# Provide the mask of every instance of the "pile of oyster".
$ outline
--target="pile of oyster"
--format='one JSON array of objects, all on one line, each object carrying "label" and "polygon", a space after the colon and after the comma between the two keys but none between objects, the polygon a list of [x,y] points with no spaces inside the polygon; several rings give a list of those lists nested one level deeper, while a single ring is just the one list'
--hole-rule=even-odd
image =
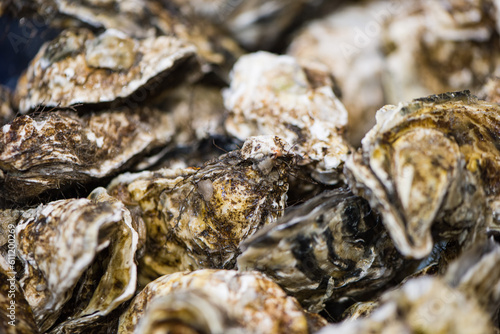
[{"label": "pile of oyster", "polygon": [[56,38],[45,43],[19,79],[14,92],[0,86],[0,333],[500,333],[500,27],[500,4],[493,0],[268,1],[184,0],[8,0],[0,5],[0,15],[42,21],[61,31]]}]

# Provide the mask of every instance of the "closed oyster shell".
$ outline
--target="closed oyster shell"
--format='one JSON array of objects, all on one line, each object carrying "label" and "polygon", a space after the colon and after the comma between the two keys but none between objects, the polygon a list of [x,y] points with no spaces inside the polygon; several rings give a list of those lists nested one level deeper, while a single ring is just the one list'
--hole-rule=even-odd
[{"label": "closed oyster shell", "polygon": [[[365,134],[375,123],[374,117],[376,110],[385,104],[386,99],[382,82],[382,75],[384,71],[384,58],[381,35],[375,33],[381,29],[382,19],[393,11],[393,4],[397,7],[397,3],[392,4],[386,1],[372,1],[357,5],[351,2],[324,18],[312,21],[305,26],[292,41],[286,53],[296,58],[299,63],[305,66],[316,64],[326,65],[326,70],[333,75],[342,93],[339,97],[348,111],[348,125],[347,137],[351,143],[357,146]],[[365,35],[363,29],[368,27],[370,23],[369,38]]]},{"label": "closed oyster shell", "polygon": [[238,269],[243,270],[257,270],[263,272],[277,283],[289,294],[296,297],[302,305],[314,312],[321,311],[326,301],[347,297],[355,297],[375,290],[391,280],[402,267],[404,261],[392,244],[389,237],[364,199],[353,195],[349,190],[341,189],[322,193],[288,213],[275,223],[261,230],[242,245],[243,252],[238,258]]},{"label": "closed oyster shell", "polygon": [[467,91],[443,94],[415,100],[410,103],[384,107],[377,112],[377,124],[362,140],[362,149],[346,161],[346,171],[351,188],[356,192],[370,199],[370,204],[381,212],[383,221],[397,248],[406,256],[422,258],[429,254],[433,246],[433,236],[437,239],[455,239],[462,243],[486,236],[485,228],[498,229],[500,185],[498,181],[500,177],[500,106],[479,100]]},{"label": "closed oyster shell", "polygon": [[189,77],[187,69],[193,74],[199,73],[195,58],[196,47],[174,36],[151,37],[141,40],[134,39],[117,30],[108,30],[96,36],[88,30],[82,28],[77,30],[66,30],[54,40],[44,45],[30,65],[24,76],[20,78],[16,91],[16,97],[19,102],[19,110],[24,113],[40,105],[52,107],[65,107],[85,103],[93,104],[114,101],[127,98],[135,105],[143,100],[163,79],[162,77],[173,75],[180,65],[184,64],[184,70],[177,73],[182,80]]},{"label": "closed oyster shell", "polygon": [[164,169],[154,172],[145,172],[134,174],[126,173],[114,179],[108,187],[109,192],[128,205],[134,212],[139,211],[147,229],[147,247],[144,257],[140,258],[141,282],[146,283],[164,274],[185,270],[194,270],[200,268],[233,268],[240,242],[253,234],[261,227],[275,220],[283,214],[288,187],[287,180],[288,165],[294,158],[288,145],[278,137],[270,136],[250,137],[240,150],[230,152],[200,168],[176,169]]},{"label": "closed oyster shell", "polygon": [[20,116],[2,127],[0,134],[0,196],[10,200],[20,200],[35,196],[47,190],[60,188],[71,184],[87,182],[92,179],[105,177],[127,166],[138,156],[169,142],[174,134],[174,125],[170,115],[154,109],[144,108],[137,111],[127,109],[87,114],[81,117],[75,112],[68,111],[46,112],[30,116]]},{"label": "closed oyster shell", "polygon": [[[15,268],[15,256],[12,260],[12,267],[4,257],[0,256],[0,278],[3,283],[0,286],[0,306],[2,310],[0,313],[0,332],[7,334],[35,334],[39,333],[33,315],[31,308],[24,297],[23,293],[15,276],[16,275]],[[7,229],[1,231],[9,231],[8,227]]]},{"label": "closed oyster shell", "polygon": [[163,276],[148,284],[135,298],[127,310],[120,318],[118,333],[145,333],[160,329],[164,331],[183,330],[187,332],[226,333],[301,333],[308,333],[308,326],[305,314],[296,300],[289,296],[274,283],[259,273],[255,272],[240,273],[236,271],[203,269],[188,273],[181,272]]},{"label": "closed oyster shell", "polygon": [[108,195],[103,188],[98,188],[90,195],[90,199],[76,199],[55,201],[32,209],[25,210],[19,218],[16,229],[17,254],[24,268],[19,281],[27,301],[31,307],[38,327],[42,333],[49,330],[55,323],[72,294],[79,291],[76,287],[86,271],[98,257],[98,253],[108,248],[107,255],[105,271],[98,281],[88,283],[93,285],[88,300],[83,300],[84,304],[73,310],[70,317],[63,319],[51,332],[56,333],[77,330],[108,314],[122,303],[134,295],[136,284],[136,268],[134,257],[137,244],[137,234],[132,227],[130,214],[123,204]]},{"label": "closed oyster shell", "polygon": [[346,322],[341,324],[328,326],[319,331],[319,334],[378,333],[497,333],[497,329],[493,325],[492,319],[496,318],[500,299],[500,269],[497,264],[500,259],[500,246],[491,240],[489,242],[475,247],[462,255],[459,259],[452,264],[444,277],[422,277],[409,280],[396,290],[388,292],[381,297],[381,304],[368,317]]},{"label": "closed oyster shell", "polygon": [[293,146],[293,151],[302,157],[298,164],[311,166],[313,178],[321,182],[329,184],[337,182],[339,178],[338,174],[349,151],[349,147],[340,135],[347,122],[347,112],[332,90],[330,77],[320,70],[303,68],[290,56],[279,56],[265,52],[258,52],[253,54],[242,56],[234,66],[231,76],[231,85],[223,94],[225,106],[230,111],[224,126],[228,133],[241,140],[257,135],[276,135],[281,137]]}]

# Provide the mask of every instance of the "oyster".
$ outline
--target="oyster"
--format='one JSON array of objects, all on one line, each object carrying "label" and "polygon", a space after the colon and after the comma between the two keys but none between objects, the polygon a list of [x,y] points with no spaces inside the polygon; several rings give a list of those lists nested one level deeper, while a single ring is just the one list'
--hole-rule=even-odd
[{"label": "oyster", "polygon": [[234,266],[240,242],[254,234],[256,230],[280,217],[284,209],[287,189],[287,171],[295,156],[290,151],[290,147],[280,138],[272,136],[250,137],[240,150],[227,153],[200,168],[180,169],[175,170],[164,169],[154,172],[145,172],[134,174],[126,173],[113,180],[108,188],[110,193],[127,204],[132,211],[138,211],[145,223],[147,234],[147,247],[144,257],[140,258],[141,282],[147,282],[164,274],[185,270],[194,270],[200,268],[230,268]]},{"label": "oyster", "polygon": [[349,140],[357,147],[365,132],[373,125],[375,111],[386,104],[396,104],[400,101],[408,101],[416,97],[457,90],[470,89],[476,95],[489,75],[500,75],[500,44],[496,30],[500,27],[498,17],[495,13],[495,1],[485,0],[458,1],[454,0],[433,1],[423,0],[408,1],[386,0],[380,1],[366,1],[358,5],[350,3],[326,17],[309,23],[294,39],[286,52],[295,57],[301,64],[320,63],[326,65],[338,82],[342,95],[341,99],[349,113]]},{"label": "oyster", "polygon": [[[376,31],[381,28],[379,21],[395,10],[389,2],[379,1],[372,1],[357,5],[351,2],[324,18],[310,22],[302,29],[292,41],[286,53],[296,58],[299,63],[305,66],[316,64],[326,65],[326,70],[333,75],[342,93],[339,97],[348,111],[347,137],[351,143],[358,145],[364,135],[374,124],[375,111],[385,104],[385,95],[382,83],[382,75],[384,71],[384,55],[381,48],[382,44],[381,37]],[[370,38],[366,37],[363,28],[368,28],[368,21],[370,25]]]},{"label": "oyster", "polygon": [[[2,283],[0,286],[0,306],[2,310],[0,313],[0,332],[7,334],[34,334],[39,333],[30,307],[23,295],[23,293],[15,276],[15,259],[12,259],[12,264],[9,264],[4,257],[0,256],[0,279]],[[1,231],[7,231],[11,230],[13,233],[14,225],[9,226],[11,227]]]},{"label": "oyster", "polygon": [[[85,28],[76,30],[66,30],[54,40],[44,45],[32,62],[24,76],[20,78],[16,91],[16,97],[19,101],[19,110],[25,113],[40,105],[52,107],[67,107],[83,103],[95,104],[129,98],[128,104],[133,107],[146,98],[147,94],[161,83],[164,76],[172,76],[177,72],[181,79],[188,79],[187,68],[194,75],[201,71],[196,65],[196,47],[173,36],[152,37],[141,40],[134,39],[117,30],[107,30],[97,36]],[[177,71],[182,64],[183,71]]]},{"label": "oyster", "polygon": [[500,41],[496,30],[499,22],[498,17],[494,10],[494,1],[484,0],[459,1],[455,0],[435,1],[418,0],[402,3],[399,12],[389,18],[386,29],[381,30],[386,51],[386,70],[384,87],[390,104],[400,101],[407,101],[415,97],[457,90],[468,89],[477,94],[488,77],[492,75],[500,76]]},{"label": "oyster", "polygon": [[[97,188],[88,199],[76,199],[55,201],[32,209],[25,210],[19,218],[16,229],[17,254],[24,268],[19,281],[25,297],[31,308],[39,330],[44,332],[50,329],[62,313],[66,315],[51,332],[57,333],[67,331],[73,332],[108,314],[122,303],[134,295],[136,284],[136,268],[134,257],[138,239],[137,234],[131,225],[131,216],[123,204],[108,195],[103,188]],[[102,261],[103,271],[97,276],[86,276],[96,261]],[[75,308],[64,309],[71,298],[79,300]],[[106,258],[102,258],[99,254],[106,254]],[[79,295],[71,297],[74,293]]]},{"label": "oyster", "polygon": [[332,91],[330,77],[321,70],[301,67],[294,59],[288,56],[278,56],[263,51],[240,57],[232,70],[230,87],[223,92],[225,106],[230,111],[224,126],[228,133],[241,140],[257,135],[276,135],[281,137],[293,146],[293,151],[302,157],[298,164],[311,166],[313,178],[323,183],[330,184],[337,182],[340,178],[339,174],[350,148],[341,137],[342,131],[347,122],[347,112]]},{"label": "oyster", "polygon": [[444,277],[422,277],[409,280],[398,289],[384,294],[381,299],[381,305],[366,318],[362,318],[337,325],[328,326],[321,330],[320,334],[336,333],[340,334],[355,333],[473,333],[497,333],[492,321],[497,315],[500,302],[500,269],[497,264],[500,259],[500,246],[491,240],[489,242],[475,247],[452,264]]},{"label": "oyster", "polygon": [[239,333],[308,333],[308,319],[296,300],[288,296],[274,283],[260,274],[255,272],[240,273],[236,271],[203,269],[188,273],[181,272],[163,276],[150,283],[136,296],[127,310],[120,318],[118,333],[150,333],[159,331],[167,332]]},{"label": "oyster", "polygon": [[363,138],[361,150],[350,157],[346,163],[345,168],[351,188],[360,195],[369,198],[371,205],[381,212],[384,223],[396,246],[404,255],[416,258],[423,258],[431,252],[435,239],[454,239],[463,244],[486,236],[486,227],[497,230],[499,221],[500,177],[500,105],[479,100],[468,91],[419,98],[410,103],[384,107],[377,112],[377,125]]},{"label": "oyster", "polygon": [[325,301],[347,297],[356,297],[370,292],[390,281],[403,266],[403,260],[392,244],[389,237],[365,200],[352,194],[347,189],[323,192],[319,195],[289,212],[274,224],[267,226],[242,244],[242,253],[238,258],[238,269],[243,270],[257,270],[263,272],[277,283],[289,294],[297,298],[302,305],[314,312],[320,311],[324,306]]},{"label": "oyster", "polygon": [[154,148],[159,147],[169,142],[173,136],[175,129],[170,115],[151,108],[142,108],[136,111],[125,109],[108,112],[92,113],[80,116],[74,111],[43,112],[36,115],[18,117],[10,123],[3,126],[0,132],[0,196],[16,201],[35,196],[47,190],[56,189],[72,184],[87,182],[93,178],[100,178],[108,176],[132,163],[134,158]]}]

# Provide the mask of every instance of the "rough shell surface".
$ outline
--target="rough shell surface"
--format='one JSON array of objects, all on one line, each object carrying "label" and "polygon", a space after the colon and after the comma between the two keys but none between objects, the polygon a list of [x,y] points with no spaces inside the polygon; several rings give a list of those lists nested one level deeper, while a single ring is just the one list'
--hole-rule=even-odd
[{"label": "rough shell surface", "polygon": [[486,236],[486,227],[498,230],[500,183],[500,105],[479,100],[466,91],[418,99],[410,103],[384,107],[377,112],[377,124],[363,139],[361,149],[346,162],[346,171],[351,186],[354,191],[370,199],[370,204],[381,212],[383,221],[397,248],[405,255],[421,259],[431,252],[435,239],[456,239],[462,243]]},{"label": "rough shell surface", "polygon": [[422,277],[409,280],[396,290],[388,292],[382,296],[380,305],[367,317],[345,322],[341,324],[328,326],[321,330],[319,334],[378,333],[427,333],[431,334],[454,333],[497,333],[492,323],[491,319],[496,317],[498,312],[500,272],[497,265],[500,258],[500,246],[493,241],[489,242],[478,246],[461,256],[449,269],[447,274],[443,277]]},{"label": "rough shell surface", "polygon": [[142,101],[166,76],[171,76],[180,65],[190,63],[178,74],[177,81],[188,80],[190,71],[193,76],[200,70],[195,61],[196,47],[174,36],[151,37],[141,40],[134,39],[116,30],[108,30],[96,36],[87,29],[65,30],[54,40],[44,45],[31,63],[24,76],[19,79],[15,97],[19,102],[19,110],[24,113],[40,105],[52,107],[66,107],[78,104],[112,102],[118,99],[130,98],[135,103]]},{"label": "rough shell surface", "polygon": [[436,1],[419,0],[411,1],[390,0],[386,1],[367,1],[358,5],[349,4],[326,17],[309,23],[293,40],[287,52],[298,59],[301,64],[320,63],[326,65],[337,80],[342,94],[341,99],[349,113],[349,138],[356,147],[365,133],[373,124],[375,111],[386,104],[395,104],[421,96],[459,90],[468,89],[477,94],[488,76],[500,74],[500,43],[498,37],[499,22],[495,9],[494,1],[486,0],[458,1],[454,0]]},{"label": "rough shell surface", "polygon": [[290,297],[274,283],[259,273],[253,272],[240,273],[236,271],[226,270],[213,270],[205,269],[188,273],[182,272],[163,276],[148,284],[135,298],[127,310],[120,318],[118,333],[145,333],[145,330],[174,330],[199,331],[209,333],[273,333],[308,333],[308,325],[306,317],[299,304],[294,298]]},{"label": "rough shell surface", "polygon": [[342,7],[325,18],[313,21],[303,28],[288,47],[287,54],[296,58],[299,63],[307,66],[313,64],[321,64],[333,75],[342,93],[340,98],[348,111],[349,117],[347,137],[354,144],[358,145],[364,135],[374,124],[375,111],[385,104],[385,96],[382,84],[382,74],[384,70],[384,55],[381,48],[381,36],[374,34],[357,42],[359,37],[368,22],[379,24],[374,19],[376,13],[391,10],[387,2],[373,1],[360,5],[351,5]]},{"label": "rough shell surface", "polygon": [[145,223],[147,234],[147,248],[144,256],[140,260],[142,282],[147,282],[161,275],[184,270],[194,270],[200,268],[232,268],[239,253],[239,244],[263,226],[272,222],[282,215],[288,188],[287,179],[288,164],[293,160],[293,155],[289,153],[289,146],[278,137],[268,136],[250,137],[240,150],[228,153],[200,168],[179,169],[175,170],[163,169],[156,172],[144,172],[136,174],[126,173],[114,179],[108,187],[109,192],[128,205],[133,212],[138,211]]},{"label": "rough shell surface", "polygon": [[242,245],[243,251],[238,260],[238,269],[243,270],[257,270],[263,272],[277,283],[289,294],[296,297],[302,305],[314,312],[320,311],[324,306],[325,301],[347,297],[355,297],[374,290],[391,280],[402,267],[403,261],[376,216],[372,212],[366,200],[353,195],[347,190],[342,189],[324,193],[299,206],[281,218],[274,224],[267,226]]},{"label": "rough shell surface", "polygon": [[317,69],[302,68],[291,56],[279,56],[265,52],[258,52],[253,54],[242,56],[234,66],[231,76],[231,86],[223,92],[225,106],[229,111],[225,126],[228,133],[241,140],[258,135],[276,135],[281,137],[293,146],[293,151],[303,157],[300,164],[309,165],[313,170],[312,177],[324,183],[334,183],[339,179],[338,173],[350,149],[341,136],[342,130],[347,122],[347,112],[333,92],[329,75]]},{"label": "rough shell surface", "polygon": [[2,127],[0,133],[0,167],[1,173],[0,192],[1,196],[13,200],[20,200],[38,195],[44,191],[52,189],[58,189],[68,184],[83,183],[93,178],[100,178],[108,176],[130,164],[137,157],[152,149],[166,144],[172,139],[175,130],[171,115],[149,108],[137,110],[126,109],[93,113],[80,116],[75,112],[70,111],[46,112],[29,116],[20,116]]},{"label": "rough shell surface", "polygon": [[[38,333],[38,328],[36,325],[32,311],[30,306],[24,297],[18,282],[15,277],[16,273],[15,268],[15,249],[11,257],[5,257],[0,256],[0,278],[3,283],[0,287],[0,307],[2,307],[2,312],[0,312],[0,332],[7,334],[34,334]],[[10,231],[8,227],[5,231]]]},{"label": "rough shell surface", "polygon": [[[133,296],[136,286],[136,266],[134,259],[138,239],[137,234],[131,225],[131,216],[123,204],[108,195],[103,188],[98,188],[90,195],[90,199],[75,199],[55,201],[32,209],[25,210],[19,218],[16,229],[17,254],[22,263],[24,270],[19,281],[27,301],[31,307],[38,327],[43,332],[49,330],[61,314],[67,315],[51,332],[74,331],[108,314],[122,303]],[[98,277],[90,277],[86,274],[96,261],[105,261],[106,265]],[[71,297],[80,301],[76,308],[64,309]],[[105,251],[106,259],[100,258],[99,253]]]},{"label": "rough shell surface", "polygon": [[500,41],[498,37],[498,16],[495,11],[495,1],[483,0],[461,1],[452,0],[440,1],[419,0],[404,3],[400,2],[400,8],[390,16],[386,28],[381,31],[386,51],[386,61],[385,90],[388,96],[388,103],[396,103],[400,101],[408,101],[418,96],[468,89],[477,94],[488,77],[492,75],[500,75]]}]

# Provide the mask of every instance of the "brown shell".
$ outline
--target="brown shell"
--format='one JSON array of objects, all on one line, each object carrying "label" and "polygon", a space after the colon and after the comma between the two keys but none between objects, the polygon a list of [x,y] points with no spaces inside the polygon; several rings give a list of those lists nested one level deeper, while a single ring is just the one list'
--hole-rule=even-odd
[{"label": "brown shell", "polygon": [[127,166],[137,157],[156,147],[164,145],[170,141],[174,133],[174,126],[170,115],[153,109],[144,108],[136,111],[125,109],[107,112],[92,113],[81,116],[71,111],[45,112],[30,116],[20,116],[0,129],[0,195],[10,200],[20,200],[35,196],[47,190],[61,188],[70,184],[83,183],[95,178],[105,177]]},{"label": "brown shell", "polygon": [[487,243],[478,245],[464,254],[452,264],[444,277],[421,277],[409,280],[397,289],[386,293],[381,297],[379,305],[363,304],[364,308],[368,313],[367,317],[355,318],[346,321],[341,324],[328,326],[322,329],[318,334],[390,333],[430,333],[434,334],[477,333],[497,333],[492,321],[497,317],[500,299],[499,289],[500,285],[500,269],[497,264],[500,259],[500,246],[491,240]]},{"label": "brown shell", "polygon": [[404,255],[421,258],[429,254],[434,244],[431,234],[438,238],[456,239],[462,242],[485,237],[486,226],[497,230],[500,205],[500,106],[479,100],[466,91],[417,99],[410,103],[384,107],[377,112],[377,125],[364,137],[362,149],[346,162],[346,174],[354,191],[370,199],[370,204],[381,212],[384,223],[396,246]]},{"label": "brown shell", "polygon": [[230,87],[223,92],[225,106],[230,111],[225,123],[226,132],[243,141],[249,136],[266,135],[276,135],[284,139],[293,146],[293,151],[302,157],[298,164],[307,166],[316,180],[328,184],[333,184],[339,181],[342,167],[350,148],[341,135],[347,122],[347,111],[332,91],[332,82],[329,74],[314,68],[302,68],[291,56],[280,56],[265,52],[258,52],[240,57],[233,69]]},{"label": "brown shell", "polygon": [[250,137],[240,150],[228,153],[200,168],[182,169],[164,169],[154,172],[144,172],[136,174],[123,174],[112,181],[108,188],[109,192],[128,205],[134,212],[139,211],[147,230],[147,247],[145,255],[140,260],[142,282],[146,283],[161,275],[184,270],[194,270],[200,268],[232,268],[239,253],[239,244],[263,226],[272,222],[282,215],[285,204],[286,193],[288,189],[287,178],[288,165],[293,158],[286,143],[277,137],[270,136]]},{"label": "brown shell", "polygon": [[134,39],[116,30],[108,30],[96,36],[88,30],[82,29],[65,30],[54,40],[44,45],[30,65],[24,76],[19,79],[15,97],[19,102],[19,110],[24,113],[40,105],[51,107],[67,107],[80,104],[92,104],[110,102],[127,98],[135,105],[143,100],[167,75],[171,76],[181,64],[185,64],[184,69],[178,73],[177,81],[184,80],[189,77],[187,69],[192,73],[200,73],[195,61],[196,47],[174,36],[151,37],[141,40]]},{"label": "brown shell", "polygon": [[287,333],[308,333],[308,325],[306,316],[295,299],[286,295],[278,286],[260,273],[252,272],[241,273],[229,270],[213,270],[205,269],[188,273],[181,272],[163,276],[148,284],[135,298],[127,310],[120,318],[118,333],[147,333],[161,329],[166,332],[176,330],[189,332],[196,331],[211,333]]},{"label": "brown shell", "polygon": [[341,189],[323,193],[290,211],[275,223],[264,228],[242,245],[243,251],[238,260],[238,269],[243,270],[257,270],[263,272],[277,283],[289,294],[296,297],[303,306],[314,312],[319,312],[327,301],[349,297],[354,298],[373,292],[393,279],[403,266],[403,260],[392,244],[390,239],[377,217],[371,210],[366,200],[353,195],[349,190]]},{"label": "brown shell", "polygon": [[[136,268],[134,257],[137,244],[137,234],[131,226],[131,216],[122,203],[109,196],[103,188],[98,188],[90,195],[90,199],[81,199],[61,200],[24,211],[17,222],[16,232],[17,254],[24,268],[19,281],[27,301],[32,309],[38,328],[43,332],[51,328],[61,314],[66,315],[53,331],[58,332],[64,330],[74,331],[108,314],[122,303],[134,295],[136,284]],[[88,269],[98,262],[102,261],[103,270],[98,277],[88,276]],[[71,297],[79,301],[75,308],[64,309]],[[107,248],[105,259],[98,254]],[[90,289],[83,294],[84,288]]]}]

